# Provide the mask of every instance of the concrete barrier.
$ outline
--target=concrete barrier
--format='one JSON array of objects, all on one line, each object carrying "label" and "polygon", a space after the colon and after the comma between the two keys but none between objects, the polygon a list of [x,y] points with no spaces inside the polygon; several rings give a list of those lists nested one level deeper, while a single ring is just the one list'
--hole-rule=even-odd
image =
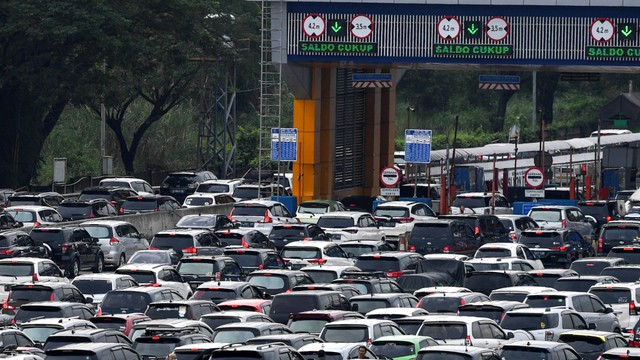
[{"label": "concrete barrier", "polygon": [[[128,222],[134,225],[140,233],[144,234],[150,241],[154,234],[160,231],[173,228],[180,218],[185,215],[196,214],[220,214],[229,215],[233,207],[233,204],[216,205],[179,209],[175,211],[164,211],[148,213],[125,215],[114,217],[109,217],[99,218],[99,220],[119,220]],[[61,225],[78,224],[89,220],[78,220],[59,223]],[[21,229],[29,233],[32,227],[26,227]]]}]

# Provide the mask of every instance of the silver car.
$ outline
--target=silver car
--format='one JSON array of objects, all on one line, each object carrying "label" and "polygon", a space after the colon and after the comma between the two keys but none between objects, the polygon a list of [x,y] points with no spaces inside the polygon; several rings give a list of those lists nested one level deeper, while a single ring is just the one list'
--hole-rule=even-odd
[{"label": "silver car", "polygon": [[117,268],[127,263],[127,260],[138,250],[148,249],[149,243],[147,239],[130,223],[124,221],[110,220],[95,220],[81,223],[80,226],[86,229],[91,236],[99,239],[106,266],[112,266]]},{"label": "silver car", "polygon": [[536,206],[530,209],[528,216],[534,220],[541,228],[566,228],[575,230],[581,234],[587,240],[593,240],[594,236],[594,230],[597,223],[593,217],[587,216],[576,206],[556,206],[547,205],[543,206]]}]

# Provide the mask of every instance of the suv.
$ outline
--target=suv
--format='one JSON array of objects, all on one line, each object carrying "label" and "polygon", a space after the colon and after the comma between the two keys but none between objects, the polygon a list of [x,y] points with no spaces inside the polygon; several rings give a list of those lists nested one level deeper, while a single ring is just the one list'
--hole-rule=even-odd
[{"label": "suv", "polygon": [[322,228],[315,224],[302,223],[300,224],[290,224],[274,225],[268,236],[274,243],[276,249],[280,251],[289,242],[305,240],[330,240],[331,236],[325,232]]},{"label": "suv", "polygon": [[74,302],[50,301],[44,302],[31,302],[24,304],[19,308],[14,317],[13,322],[18,326],[25,322],[38,318],[66,318],[75,317],[79,319],[90,320],[95,314],[93,306]]},{"label": "suv", "polygon": [[12,286],[6,301],[2,305],[2,314],[13,315],[24,304],[36,301],[62,301],[91,304],[94,299],[85,297],[76,286],[68,283],[58,282],[48,283],[18,284]]},{"label": "suv", "polygon": [[299,360],[303,359],[302,355],[292,347],[276,342],[271,344],[257,345],[229,344],[224,346],[219,349],[212,352],[212,359],[222,358],[227,359],[236,359],[240,360],[249,359],[260,359],[264,360],[279,359],[290,359]]},{"label": "suv", "polygon": [[591,287],[588,292],[595,295],[604,303],[612,307],[616,314],[621,326],[622,330],[633,329],[635,324],[640,320],[637,307],[640,308],[640,283],[636,282],[630,282],[628,283],[598,284]]},{"label": "suv", "polygon": [[114,206],[106,199],[93,199],[91,200],[67,200],[60,204],[57,208],[58,213],[62,216],[65,221],[69,221],[78,220],[117,216],[117,212]]},{"label": "suv", "polygon": [[616,332],[621,332],[622,328],[613,308],[606,306],[595,294],[580,292],[574,292],[559,291],[555,292],[546,292],[528,295],[524,302],[533,308],[543,308],[561,306],[575,309],[584,317],[585,321],[595,323],[598,330]]},{"label": "suv", "polygon": [[0,259],[8,258],[23,257],[46,258],[50,256],[49,249],[40,242],[36,243],[27,233],[19,230],[8,230],[0,232]]},{"label": "suv", "polygon": [[481,243],[500,242],[511,242],[509,235],[509,230],[505,227],[497,216],[486,214],[459,214],[455,215],[440,215],[439,219],[456,219],[465,222],[471,227],[472,227],[475,235]]},{"label": "suv", "polygon": [[[174,229],[157,232],[153,237],[149,245],[149,250],[159,249],[163,250],[172,249],[178,253],[181,258],[187,255],[191,255],[198,254],[199,248],[206,247],[214,247],[221,248],[222,245],[217,237],[211,231],[203,229]],[[222,249],[220,251],[216,253],[222,253]]]},{"label": "suv", "polygon": [[334,200],[325,200],[318,199],[314,200],[310,200],[301,202],[298,206],[296,211],[296,215],[301,222],[305,223],[316,224],[318,219],[319,215],[329,212],[344,211],[348,211],[345,207],[341,202]]},{"label": "suv", "polygon": [[558,341],[570,345],[581,356],[583,360],[595,360],[600,357],[602,352],[615,348],[628,346],[627,340],[620,334],[602,331],[584,331],[574,330],[560,334]]},{"label": "suv", "polygon": [[259,288],[247,282],[241,281],[211,281],[200,284],[195,290],[191,299],[209,300],[217,304],[228,300],[245,299],[262,299],[266,297],[264,292]]},{"label": "suv", "polygon": [[42,347],[49,335],[63,330],[86,329],[95,329],[96,327],[92,322],[83,319],[69,318],[43,318],[22,323],[20,328],[29,338],[33,340],[37,347]]},{"label": "suv", "polygon": [[195,191],[197,193],[227,194],[232,195],[234,191],[237,186],[242,184],[242,179],[217,179],[215,180],[208,180],[203,182],[199,184]]},{"label": "suv", "polygon": [[241,267],[243,274],[247,275],[255,270],[270,269],[285,269],[285,262],[281,256],[280,256],[277,251],[270,249],[243,248],[225,248],[224,255],[234,259]]},{"label": "suv", "polygon": [[188,195],[193,194],[198,186],[205,181],[218,179],[211,171],[198,171],[194,172],[184,171],[176,172],[169,173],[167,177],[163,181],[160,187],[160,194],[173,196],[178,201],[182,203]]},{"label": "suv", "polygon": [[527,245],[509,242],[507,243],[487,243],[479,247],[474,256],[475,259],[486,258],[503,258],[508,257],[522,259],[529,263],[533,269],[544,269],[544,265],[534,254]]},{"label": "suv", "polygon": [[37,227],[45,225],[55,225],[63,221],[62,217],[53,207],[34,205],[24,205],[22,206],[9,207],[5,209],[6,213],[13,217],[17,221],[23,224],[24,227]]},{"label": "suv", "polygon": [[580,208],[576,206],[558,206],[545,205],[543,206],[536,206],[530,209],[528,216],[532,218],[541,228],[565,228],[572,229],[580,233],[586,240],[591,241],[594,237],[594,229],[597,224],[593,218],[586,217]]},{"label": "suv", "polygon": [[84,222],[79,225],[87,231],[92,237],[97,238],[105,258],[105,266],[112,266],[116,268],[126,264],[128,259],[130,259],[137,251],[146,249],[150,246],[145,236],[138,231],[135,226],[128,222],[116,220],[97,220]]},{"label": "suv", "polygon": [[390,251],[388,252],[381,252],[365,254],[358,256],[354,265],[361,270],[365,272],[372,271],[384,271],[387,277],[395,279],[399,278],[406,274],[413,274],[417,272],[421,272],[420,264],[424,258],[419,254],[407,252],[398,252]]},{"label": "suv", "polygon": [[99,183],[99,187],[123,188],[127,188],[133,190],[138,195],[151,195],[155,193],[155,192],[151,185],[146,181],[142,179],[133,178],[125,177],[120,178],[114,177],[116,178],[108,178],[102,179]]},{"label": "suv", "polygon": [[473,230],[469,225],[462,221],[453,219],[435,220],[425,223],[416,223],[409,236],[408,243],[408,250],[416,252],[420,254],[443,253],[451,253],[462,254],[472,256],[481,244],[474,234]]},{"label": "suv", "polygon": [[515,341],[516,336],[521,340],[531,339],[530,336],[522,331],[505,331],[494,321],[490,319],[482,317],[449,315],[428,315],[418,330],[417,335],[424,336],[429,336],[435,340],[441,345],[458,345],[475,346],[496,349],[507,343]]},{"label": "suv", "polygon": [[403,330],[390,320],[374,319],[350,319],[336,321],[325,324],[319,336],[326,342],[347,343],[354,343],[367,344],[372,341],[383,336],[406,335]]},{"label": "suv", "polygon": [[502,195],[496,192],[492,198],[492,193],[482,192],[471,192],[456,195],[456,197],[453,201],[452,206],[452,211],[457,211],[460,213],[465,213],[486,214],[491,213],[493,208],[494,214],[512,214],[512,207],[508,200]]},{"label": "suv", "polygon": [[380,228],[379,224],[370,213],[357,211],[340,211],[325,213],[319,216],[317,223],[327,233],[331,235],[331,239],[336,242],[359,239],[364,240],[384,240],[386,237],[384,232]]},{"label": "suv", "polygon": [[136,338],[132,346],[144,360],[149,358],[161,359],[167,356],[177,347],[189,344],[210,343],[211,341],[208,336],[199,332],[195,329],[186,328],[180,329],[154,328],[147,328],[144,334]]},{"label": "suv", "polygon": [[607,223],[613,220],[617,220],[622,217],[618,211],[617,202],[612,200],[604,200],[596,201],[590,200],[588,201],[582,201],[578,202],[578,206],[585,215],[589,215],[595,218],[597,225],[595,228],[595,234],[599,233],[602,226]]},{"label": "suv", "polygon": [[341,320],[364,319],[363,315],[357,312],[340,310],[313,310],[309,311],[304,311],[290,314],[287,325],[294,333],[305,333],[307,332],[314,335],[319,335],[324,326],[328,323]]},{"label": "suv", "polygon": [[68,277],[73,278],[79,275],[81,270],[91,270],[94,272],[99,273],[103,271],[105,262],[103,253],[98,239],[90,235],[84,228],[71,225],[66,226],[37,228],[32,229],[30,235],[36,241],[40,241],[47,245],[51,250],[52,259],[63,269]]},{"label": "suv", "polygon": [[139,286],[132,276],[123,274],[104,273],[100,274],[84,274],[77,277],[71,283],[78,288],[83,295],[92,297],[94,305],[98,306],[102,301],[106,293],[112,290],[129,288]]},{"label": "suv", "polygon": [[83,201],[98,199],[105,199],[109,201],[114,207],[118,211],[121,205],[127,197],[134,196],[138,195],[137,192],[130,188],[106,187],[91,187],[83,189],[77,199]]},{"label": "suv", "polygon": [[550,267],[557,267],[568,268],[574,260],[587,257],[595,256],[595,252],[590,241],[585,241],[581,234],[574,230],[568,229],[538,229],[522,231],[518,242],[527,246],[537,257],[543,264],[545,268]]},{"label": "suv", "polygon": [[86,360],[99,360],[108,359],[131,360],[140,360],[141,358],[137,352],[128,345],[124,344],[104,343],[77,343],[79,344],[68,345],[47,351],[45,356],[49,360],[65,360],[73,358],[80,358]]},{"label": "suv", "polygon": [[100,306],[99,315],[110,314],[144,313],[150,303],[163,300],[183,300],[182,296],[173,289],[161,287],[150,287],[142,286],[123,289],[113,290],[106,293]]},{"label": "suv", "polygon": [[425,222],[433,220],[437,217],[433,210],[426,203],[411,201],[390,201],[378,205],[372,215],[380,222],[388,241],[392,238],[397,240],[400,235],[410,232],[413,228],[415,223],[420,222]]},{"label": "suv", "polygon": [[193,299],[191,300],[164,300],[150,303],[145,311],[145,315],[155,320],[174,318],[178,319],[199,320],[203,315],[220,311],[220,310],[213,302],[206,300],[199,300]]},{"label": "suv", "polygon": [[481,292],[488,296],[492,290],[505,287],[518,286],[536,286],[537,284],[532,276],[525,271],[509,270],[488,270],[484,271],[475,271],[468,274],[464,281],[464,287],[465,287],[473,291]]},{"label": "suv", "polygon": [[497,215],[499,219],[505,227],[509,232],[509,237],[512,242],[517,242],[522,231],[526,230],[535,229],[539,227],[531,218],[525,215],[509,214],[501,214]]},{"label": "suv", "polygon": [[311,277],[302,271],[296,270],[286,270],[275,269],[271,270],[256,270],[246,277],[248,282],[259,287],[263,287],[265,292],[271,295],[275,295],[284,292],[292,290],[295,286],[303,284],[310,284],[314,283]]},{"label": "suv", "polygon": [[138,284],[143,285],[172,289],[179,293],[184,300],[192,295],[192,291],[189,285],[176,270],[173,266],[162,264],[128,264],[119,268],[114,272],[117,274],[126,274],[132,276]]},{"label": "suv", "polygon": [[139,195],[129,197],[123,202],[119,210],[120,215],[147,213],[151,213],[161,211],[173,211],[181,208],[181,204],[174,199],[173,197],[164,195]]},{"label": "suv", "polygon": [[81,343],[117,343],[131,345],[132,341],[119,330],[91,328],[86,328],[84,329],[73,329],[60,331],[50,335],[46,340],[43,349],[46,351],[67,345]]},{"label": "suv", "polygon": [[64,197],[60,194],[56,192],[44,192],[42,193],[17,193],[12,195],[8,197],[7,203],[7,207],[23,206],[28,205],[33,205],[50,207],[55,208],[64,201]]},{"label": "suv", "polygon": [[11,259],[0,259],[0,298],[3,302],[8,295],[8,293],[13,285],[21,283],[40,281],[55,282],[69,282],[69,280],[63,276],[61,269],[52,261],[48,259],[34,258],[21,258]]},{"label": "suv", "polygon": [[612,247],[617,246],[634,245],[640,236],[640,223],[636,221],[611,221],[603,225],[598,237],[597,246],[597,255],[604,256],[608,254]]},{"label": "suv", "polygon": [[306,266],[313,265],[341,265],[352,266],[354,263],[354,259],[348,257],[339,245],[332,241],[299,241],[289,243],[284,247],[280,254],[285,261],[290,264],[292,269],[299,269]]},{"label": "suv", "polygon": [[207,281],[217,280],[234,281],[244,281],[245,277],[240,266],[236,260],[228,256],[221,255],[217,256],[203,256],[183,257],[179,262],[176,267],[177,272],[181,275],[184,281],[188,282],[192,290],[197,289],[199,285]]},{"label": "suv", "polygon": [[337,291],[321,291],[312,290],[308,291],[296,291],[289,293],[282,293],[273,297],[271,307],[268,315],[275,321],[286,325],[291,314],[311,310],[340,310],[349,311],[351,307],[346,297]]},{"label": "suv", "polygon": [[238,223],[243,227],[247,227],[254,228],[268,234],[271,230],[274,224],[279,223],[298,223],[297,219],[291,214],[284,204],[277,201],[265,200],[246,200],[234,204],[231,212],[229,218]]}]

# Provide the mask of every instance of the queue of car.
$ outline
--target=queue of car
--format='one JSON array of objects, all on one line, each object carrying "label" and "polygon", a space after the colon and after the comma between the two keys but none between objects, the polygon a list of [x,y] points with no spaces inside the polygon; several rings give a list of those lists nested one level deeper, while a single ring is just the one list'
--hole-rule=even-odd
[{"label": "queue of car", "polygon": [[[31,232],[20,232],[28,206],[48,206],[19,204],[30,196],[17,197],[5,214],[16,215],[0,235],[0,295],[5,329],[0,331],[0,350],[37,358],[130,359],[257,358],[318,359],[382,358],[389,359],[531,359],[585,359],[630,357],[640,352],[640,337],[640,248],[635,242],[640,236],[640,222],[596,216],[608,205],[586,201],[575,206],[542,205],[531,208],[527,215],[514,215],[506,199],[481,193],[458,194],[452,214],[438,216],[427,204],[419,201],[388,201],[372,209],[327,199],[302,202],[294,212],[280,202],[258,196],[236,202],[234,190],[248,191],[241,182],[212,179],[208,174],[172,173],[158,195],[143,183],[127,178],[115,178],[87,191],[88,201],[64,201],[49,193],[37,197],[53,209],[67,203],[64,220],[83,218],[86,212],[73,210],[87,203],[106,208],[104,220],[88,215],[86,221],[69,225],[35,214]],[[146,211],[142,203],[152,202],[151,211],[176,209],[177,195],[190,207],[234,202],[231,213],[186,215],[175,226],[147,237],[130,224],[115,215]],[[212,192],[227,195],[213,199]],[[498,215],[488,214],[494,205]]]}]

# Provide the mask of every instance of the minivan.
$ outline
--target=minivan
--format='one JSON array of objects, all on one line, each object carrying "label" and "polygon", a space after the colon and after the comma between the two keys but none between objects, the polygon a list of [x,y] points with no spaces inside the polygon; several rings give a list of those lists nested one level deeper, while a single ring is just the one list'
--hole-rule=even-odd
[{"label": "minivan", "polygon": [[291,314],[312,310],[342,310],[347,311],[352,309],[346,297],[337,291],[322,291],[310,290],[308,291],[297,291],[289,293],[284,293],[278,294],[273,297],[269,315],[274,321],[284,324],[288,323]]},{"label": "minivan", "polygon": [[422,254],[439,253],[451,253],[462,254],[472,256],[480,245],[474,234],[473,229],[465,223],[459,220],[448,219],[446,220],[434,220],[427,223],[416,223],[409,236],[408,245],[408,250]]}]

